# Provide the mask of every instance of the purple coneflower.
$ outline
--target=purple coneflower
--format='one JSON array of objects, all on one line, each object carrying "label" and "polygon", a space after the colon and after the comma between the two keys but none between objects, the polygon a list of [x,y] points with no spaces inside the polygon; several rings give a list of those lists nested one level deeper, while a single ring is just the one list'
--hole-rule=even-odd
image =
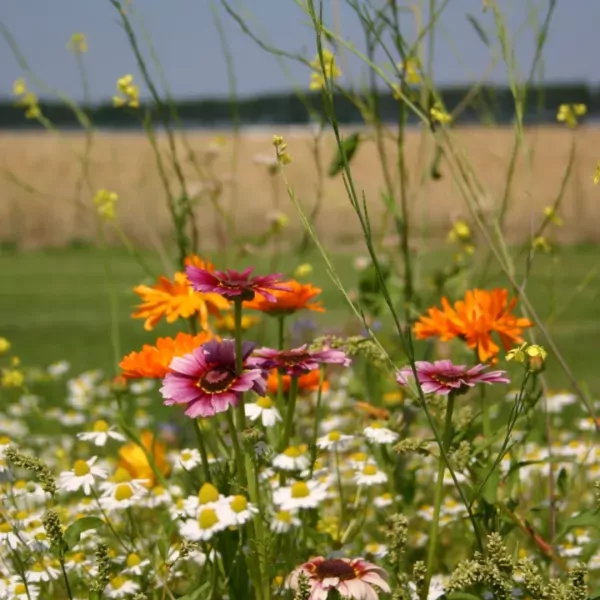
[{"label": "purple coneflower", "polygon": [[[424,394],[434,393],[441,395],[446,395],[452,392],[459,394],[465,393],[470,388],[479,383],[509,383],[509,379],[505,376],[505,372],[499,370],[482,373],[487,367],[481,364],[468,368],[464,365],[455,365],[449,360],[440,360],[432,363],[424,361],[416,361],[415,363],[418,380]],[[397,371],[397,382],[401,385],[407,385],[409,376],[413,375],[412,367],[408,366]]]},{"label": "purple coneflower", "polygon": [[265,347],[256,350],[253,355],[249,360],[249,364],[256,367],[269,370],[274,368],[281,369],[288,375],[297,377],[308,372],[319,368],[320,364],[340,364],[347,366],[351,363],[350,359],[343,351],[331,349],[326,349],[315,351],[309,351],[306,344],[294,349],[281,351]]},{"label": "purple coneflower", "polygon": [[165,376],[160,392],[165,400],[164,405],[182,404],[189,405],[184,414],[192,418],[212,416],[217,413],[226,411],[230,405],[237,405],[240,393],[252,389],[262,396],[266,391],[266,383],[263,371],[257,368],[249,368],[246,359],[255,347],[250,341],[242,344],[244,370],[238,375],[236,371],[235,342],[231,340],[225,340],[221,342],[211,341],[193,350],[193,352],[173,359],[170,365],[171,371]]},{"label": "purple coneflower", "polygon": [[186,268],[186,274],[191,285],[194,290],[205,293],[215,293],[227,298],[240,298],[244,300],[253,300],[255,293],[263,296],[270,302],[275,302],[276,298],[270,292],[274,290],[285,291],[292,291],[287,286],[280,285],[283,275],[278,273],[265,276],[250,276],[254,269],[252,266],[240,272],[232,269],[210,272],[208,270],[189,265]]},{"label": "purple coneflower", "polygon": [[286,586],[296,592],[300,573],[304,573],[310,586],[310,594],[307,600],[325,600],[328,596],[330,590],[335,590],[344,598],[359,600],[377,600],[379,595],[374,586],[385,592],[390,593],[390,588],[385,579],[387,575],[383,569],[361,558],[349,559],[326,559],[322,557],[316,557],[295,569],[287,579]]}]

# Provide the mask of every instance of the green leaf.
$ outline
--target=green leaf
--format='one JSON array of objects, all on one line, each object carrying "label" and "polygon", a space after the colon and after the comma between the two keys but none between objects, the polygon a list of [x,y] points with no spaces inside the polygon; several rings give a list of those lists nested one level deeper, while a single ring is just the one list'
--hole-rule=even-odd
[{"label": "green leaf", "polygon": [[73,549],[79,541],[82,533],[91,529],[98,529],[103,527],[107,524],[101,519],[96,517],[84,517],[77,520],[67,528],[63,536],[69,550]]},{"label": "green leaf", "polygon": [[472,14],[467,14],[467,20],[469,21],[484,44],[488,47],[490,46],[490,42],[486,32],[477,20]]},{"label": "green leaf", "polygon": [[210,590],[211,582],[207,582],[199,588],[179,598],[179,600],[199,600],[208,596],[205,594]]},{"label": "green leaf", "polygon": [[343,156],[341,151],[342,149],[346,157],[346,160],[349,164],[354,156],[358,147],[360,139],[360,133],[353,133],[341,142],[341,149],[339,148],[331,163],[327,174],[331,177],[336,176],[339,172],[343,170],[345,164]]},{"label": "green leaf", "polygon": [[562,529],[557,536],[557,540],[562,538],[571,529],[577,527],[592,527],[600,531],[600,515],[596,509],[593,510],[584,511],[579,514],[564,520],[562,524],[563,525]]},{"label": "green leaf", "polygon": [[496,503],[499,484],[500,474],[500,467],[498,466],[491,474],[487,480],[481,491],[482,496],[488,503],[493,505]]},{"label": "green leaf", "polygon": [[557,480],[557,485],[560,492],[563,497],[566,497],[568,493],[568,475],[566,470],[563,466],[560,470]]}]

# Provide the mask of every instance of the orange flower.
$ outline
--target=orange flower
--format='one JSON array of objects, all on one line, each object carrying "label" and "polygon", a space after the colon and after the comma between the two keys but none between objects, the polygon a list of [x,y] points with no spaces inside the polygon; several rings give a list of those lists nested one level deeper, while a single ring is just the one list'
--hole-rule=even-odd
[{"label": "orange flower", "polygon": [[413,328],[418,340],[438,336],[443,342],[458,337],[464,340],[469,348],[477,350],[480,362],[495,361],[500,348],[491,338],[491,333],[496,332],[503,346],[507,350],[523,342],[521,335],[523,329],[534,325],[529,319],[516,317],[511,312],[517,301],[516,297],[508,302],[508,290],[497,288],[491,291],[475,289],[467,291],[464,300],[456,301],[453,308],[446,298],[442,298],[442,310],[432,306],[428,311],[429,316],[422,316]]},{"label": "orange flower", "polygon": [[276,302],[270,302],[261,296],[257,296],[251,301],[244,302],[245,307],[262,311],[268,314],[277,315],[282,315],[291,314],[299,310],[305,309],[320,312],[326,311],[319,302],[310,302],[311,299],[320,294],[322,290],[309,284],[302,284],[295,280],[291,279],[280,284],[290,289],[291,291],[272,290],[271,294],[276,297]]},{"label": "orange flower", "polygon": [[208,329],[208,315],[220,316],[222,310],[229,310],[229,301],[217,294],[206,294],[195,292],[189,284],[186,274],[182,272],[175,272],[173,281],[163,276],[159,277],[158,283],[152,286],[141,285],[134,287],[134,292],[141,297],[142,303],[132,315],[133,318],[145,318],[144,328],[149,331],[153,329],[163,316],[170,324],[181,317],[186,318],[198,314],[202,329]]},{"label": "orange flower", "polygon": [[361,401],[355,401],[355,407],[361,410],[369,417],[382,420],[386,420],[389,419],[390,415],[389,411],[385,408],[377,407],[367,402]]},{"label": "orange flower", "polygon": [[143,448],[137,444],[132,442],[122,446],[119,451],[120,462],[118,466],[125,469],[134,479],[144,479],[148,481],[147,487],[152,487],[155,482],[155,475],[146,455],[146,451],[151,456],[156,467],[159,472],[164,475],[168,474],[171,469],[166,457],[166,448],[164,444],[154,438],[153,434],[149,431],[144,431],[141,435],[141,441]]},{"label": "orange flower", "polygon": [[[320,370],[313,370],[298,378],[298,390],[307,392],[318,391],[320,379]],[[275,394],[278,392],[278,377],[277,370],[273,369],[269,373],[267,381],[267,388],[270,394]],[[283,391],[288,393],[291,383],[291,377],[288,375],[282,375],[283,383]],[[323,391],[329,390],[329,383],[324,380],[323,387]]]},{"label": "orange flower", "polygon": [[215,268],[214,264],[207,260],[202,259],[202,258],[195,254],[191,254],[186,257],[184,261],[185,266],[194,266],[205,270],[211,273],[214,272]]},{"label": "orange flower", "polygon": [[123,377],[128,379],[149,378],[162,378],[168,373],[170,364],[173,358],[190,353],[195,348],[214,338],[210,332],[202,332],[195,336],[180,332],[174,338],[168,337],[158,338],[155,346],[144,344],[141,351],[132,352],[124,357],[119,365],[123,372]]}]

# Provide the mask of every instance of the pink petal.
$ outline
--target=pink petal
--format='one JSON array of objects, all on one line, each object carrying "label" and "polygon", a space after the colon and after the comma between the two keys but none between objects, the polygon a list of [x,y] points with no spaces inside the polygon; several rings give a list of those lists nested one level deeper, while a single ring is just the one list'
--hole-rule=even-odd
[{"label": "pink petal", "polygon": [[191,404],[185,413],[188,417],[193,418],[213,416],[216,413],[210,402],[207,402],[206,397],[200,400]]}]

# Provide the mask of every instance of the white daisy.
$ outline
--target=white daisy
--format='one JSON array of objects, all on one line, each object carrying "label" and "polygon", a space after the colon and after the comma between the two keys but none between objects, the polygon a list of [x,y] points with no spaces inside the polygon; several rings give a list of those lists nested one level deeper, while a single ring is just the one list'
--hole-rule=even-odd
[{"label": "white daisy", "polygon": [[393,501],[392,494],[388,492],[385,493],[378,496],[373,500],[373,504],[378,508],[384,508],[392,505]]},{"label": "white daisy", "polygon": [[388,547],[382,544],[376,543],[367,543],[364,548],[367,554],[369,554],[378,559],[384,558],[388,553]]},{"label": "white daisy", "polygon": [[264,396],[258,398],[255,403],[250,403],[245,405],[245,416],[254,422],[260,418],[263,426],[266,427],[273,427],[277,422],[282,420],[282,417],[270,398]]},{"label": "white daisy", "polygon": [[27,573],[27,581],[35,583],[46,582],[58,579],[61,575],[61,571],[56,564],[53,565],[51,561],[45,559],[42,561],[36,561],[29,569]]},{"label": "white daisy", "polygon": [[58,378],[68,372],[70,368],[70,362],[64,361],[59,361],[52,364],[48,366],[47,370],[49,375],[54,378]]},{"label": "white daisy", "polygon": [[138,554],[134,553],[130,553],[127,557],[125,564],[125,568],[123,569],[122,573],[126,575],[142,576],[147,569],[150,565],[150,560],[146,559],[142,560]]},{"label": "white daisy", "polygon": [[5,521],[0,523],[0,541],[3,545],[7,545],[10,549],[14,550],[22,543],[27,543],[28,538],[23,531],[18,531],[13,524],[7,521]]},{"label": "white daisy", "polygon": [[7,589],[7,594],[6,598],[10,598],[12,600],[37,600],[40,592],[38,587],[34,584],[29,582],[25,583],[21,577],[16,576],[11,579]]},{"label": "white daisy", "polygon": [[348,467],[354,470],[359,470],[363,468],[368,464],[375,464],[374,459],[363,452],[355,452],[349,456],[346,462]]},{"label": "white daisy", "polygon": [[274,458],[272,462],[273,466],[279,469],[287,471],[300,471],[309,467],[310,463],[309,457],[303,453],[301,449],[295,446],[290,446],[285,450]]},{"label": "white daisy", "polygon": [[298,481],[289,486],[281,487],[274,491],[273,496],[273,501],[281,510],[290,511],[302,508],[316,508],[327,496],[327,486],[318,481],[311,480],[307,481]]},{"label": "white daisy", "polygon": [[112,577],[103,592],[108,598],[115,599],[126,598],[136,593],[140,588],[139,584],[120,575]]},{"label": "white daisy", "polygon": [[136,486],[133,481],[115,483],[106,489],[99,501],[102,508],[108,511],[116,511],[126,509],[141,504],[143,499],[148,491],[142,486]]},{"label": "white daisy", "polygon": [[144,379],[146,380],[135,381],[130,384],[129,389],[132,393],[137,395],[146,393],[154,389],[155,385],[155,381],[151,379]]},{"label": "white daisy", "polygon": [[193,469],[201,463],[201,457],[199,451],[196,449],[190,448],[182,449],[173,462],[174,462],[174,467],[176,471],[184,470],[189,471]]},{"label": "white daisy", "polygon": [[399,434],[383,426],[379,423],[373,423],[363,430],[363,434],[371,443],[388,444],[393,443],[398,440]]},{"label": "white daisy", "polygon": [[78,426],[83,424],[86,420],[85,416],[81,413],[77,411],[73,410],[68,410],[60,416],[61,423],[67,426]]},{"label": "white daisy", "polygon": [[[253,505],[248,503],[247,499],[243,495],[228,496],[224,503],[229,511],[232,513],[232,517],[238,526],[243,525],[251,519],[253,515],[258,513],[258,509]],[[227,515],[228,519],[229,515]]]},{"label": "white daisy", "polygon": [[280,534],[284,534],[290,531],[291,529],[300,527],[302,522],[297,518],[293,512],[286,510],[281,510],[274,514],[274,515],[270,525],[270,530],[275,533]]},{"label": "white daisy", "polygon": [[[562,412],[563,408],[570,405],[577,403],[578,399],[575,394],[567,393],[558,393],[554,394],[548,395],[545,399],[547,410],[550,413],[558,413]],[[539,405],[543,407],[543,401]]]},{"label": "white daisy", "polygon": [[387,482],[388,478],[385,472],[379,470],[376,465],[368,464],[363,467],[363,469],[355,474],[354,480],[357,485],[367,487],[380,484]]},{"label": "white daisy", "polygon": [[82,489],[85,495],[90,495],[92,488],[95,484],[95,478],[104,479],[107,477],[107,472],[99,467],[95,467],[94,464],[98,458],[95,456],[86,461],[81,459],[76,461],[72,470],[61,472],[58,479],[58,488],[70,492],[74,492]]},{"label": "white daisy", "polygon": [[345,450],[355,437],[349,435],[345,435],[336,430],[333,430],[326,435],[318,438],[316,444],[319,449],[328,450],[334,450],[341,451]]},{"label": "white daisy", "polygon": [[236,524],[232,516],[230,519],[222,518],[217,509],[212,507],[203,507],[198,512],[197,519],[187,519],[180,527],[180,532],[181,536],[191,541],[206,541],[212,538],[216,534],[229,527]]},{"label": "white daisy", "polygon": [[114,427],[108,425],[107,421],[99,420],[93,424],[92,431],[78,433],[77,438],[83,441],[92,441],[95,445],[100,447],[105,445],[109,438],[119,441],[125,441],[126,437],[114,430]]}]

